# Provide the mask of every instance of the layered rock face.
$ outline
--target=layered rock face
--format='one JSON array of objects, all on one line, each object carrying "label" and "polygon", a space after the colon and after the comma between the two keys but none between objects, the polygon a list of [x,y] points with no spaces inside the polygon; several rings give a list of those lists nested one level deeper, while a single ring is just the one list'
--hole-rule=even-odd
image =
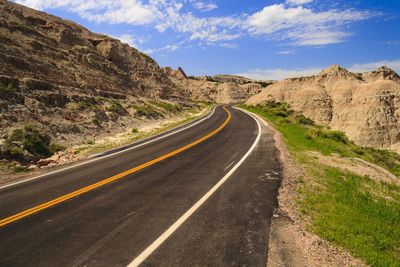
[{"label": "layered rock face", "polygon": [[265,87],[273,83],[272,81],[264,82],[266,81],[255,81],[242,77],[230,75],[202,76],[204,77],[188,77],[181,68],[174,70],[168,67],[164,68],[164,72],[170,76],[172,80],[180,90],[184,91],[185,94],[189,95],[191,99],[199,101],[209,101],[223,104],[236,103],[240,103],[245,101],[250,97],[260,92]]},{"label": "layered rock face", "polygon": [[163,99],[188,104],[187,97],[182,91],[176,90],[176,87],[153,59],[126,44],[107,36],[93,33],[81,26],[71,22],[6,1],[0,0],[0,129],[3,133],[27,123],[35,124],[54,137],[61,135],[73,142],[78,133],[82,139],[96,131],[115,131],[131,122],[135,111],[128,108],[132,102]]},{"label": "layered rock face", "polygon": [[287,79],[270,86],[265,90],[249,99],[246,104],[258,104],[270,100],[274,100],[287,102],[296,110],[320,124],[328,125],[334,129],[343,131],[359,145],[394,149],[400,151],[400,76],[388,67],[381,67],[375,71],[364,73],[353,73],[337,65],[333,65],[315,76]]}]

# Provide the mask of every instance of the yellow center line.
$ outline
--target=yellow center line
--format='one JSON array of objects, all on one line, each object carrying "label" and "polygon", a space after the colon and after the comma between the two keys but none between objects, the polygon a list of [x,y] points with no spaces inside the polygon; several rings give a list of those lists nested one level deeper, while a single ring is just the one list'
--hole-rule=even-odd
[{"label": "yellow center line", "polygon": [[62,196],[39,205],[28,209],[6,218],[0,220],[0,227],[2,227],[16,221],[61,203],[88,192],[132,174],[157,163],[180,153],[208,139],[216,134],[224,128],[228,123],[231,119],[231,114],[224,106],[224,109],[227,113],[228,117],[220,126],[211,132],[197,140],[173,151],[142,164],[133,168],[110,177],[85,187]]}]

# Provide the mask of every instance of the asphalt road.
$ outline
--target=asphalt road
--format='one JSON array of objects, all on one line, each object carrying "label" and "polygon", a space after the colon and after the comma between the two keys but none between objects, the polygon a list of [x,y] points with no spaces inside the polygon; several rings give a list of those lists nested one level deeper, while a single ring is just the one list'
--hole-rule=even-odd
[{"label": "asphalt road", "polygon": [[272,214],[277,202],[277,193],[281,180],[281,169],[271,133],[253,118],[241,111],[229,107],[227,112],[219,106],[212,116],[187,129],[182,128],[175,134],[168,133],[167,137],[101,157],[92,162],[0,189],[0,262],[0,266],[125,266],[138,262],[143,266],[265,266],[267,261],[269,231]]}]

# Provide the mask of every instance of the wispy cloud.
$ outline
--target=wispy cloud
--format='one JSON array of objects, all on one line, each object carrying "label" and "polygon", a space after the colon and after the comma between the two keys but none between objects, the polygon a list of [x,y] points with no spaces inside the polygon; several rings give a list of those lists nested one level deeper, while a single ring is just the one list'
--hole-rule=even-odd
[{"label": "wispy cloud", "polygon": [[[274,69],[256,69],[250,70],[246,72],[238,74],[245,77],[253,79],[264,80],[279,80],[296,77],[307,76],[315,75],[322,71],[325,67],[311,67],[313,68],[295,69],[284,69],[280,68]],[[382,66],[387,66],[392,69],[398,73],[400,73],[400,59],[395,60],[385,60],[373,62],[361,63],[356,63],[348,67],[349,70],[355,72],[366,72],[375,70]]]},{"label": "wispy cloud", "polygon": [[282,51],[278,51],[277,54],[282,55],[289,55],[296,54],[295,50],[284,50]]},{"label": "wispy cloud", "polygon": [[321,70],[321,68],[317,68],[295,69],[284,69],[279,68],[275,69],[257,69],[249,70],[248,72],[237,74],[251,79],[262,80],[280,80],[288,78],[303,76],[308,76],[318,74]]},{"label": "wispy cloud", "polygon": [[352,34],[343,30],[344,26],[350,23],[367,19],[374,15],[369,12],[365,11],[345,10],[341,11],[337,10],[330,10],[321,12],[317,12],[301,6],[295,7],[287,7],[282,4],[277,4],[265,7],[260,11],[255,13],[248,18],[247,22],[250,28],[251,33],[255,35],[261,35],[270,36],[275,39],[281,40],[286,39],[291,40],[293,45],[301,46],[320,45],[325,45],[335,43],[343,42],[345,38]]},{"label": "wispy cloud", "polygon": [[115,36],[111,36],[113,37],[120,40],[123,43],[125,43],[131,46],[132,47],[137,48],[139,47],[137,43],[136,42],[135,37],[131,34],[121,34],[123,35]]},{"label": "wispy cloud", "polygon": [[302,5],[307,4],[313,2],[313,0],[287,0],[286,3],[290,5]]},{"label": "wispy cloud", "polygon": [[87,20],[99,23],[116,24],[145,25],[153,27],[161,33],[169,29],[178,33],[183,34],[188,41],[196,41],[207,44],[223,43],[246,36],[256,36],[268,40],[287,41],[294,46],[305,46],[326,45],[345,41],[352,33],[347,31],[345,26],[355,22],[365,20],[373,16],[372,12],[349,9],[340,10],[336,9],[321,11],[302,6],[313,1],[309,0],[287,0],[286,4],[277,4],[266,6],[262,9],[252,14],[233,14],[222,16],[207,16],[207,12],[202,12],[202,17],[188,10],[191,6],[200,11],[208,11],[218,8],[213,2],[189,0],[128,0],[89,0],[85,1],[71,0],[14,0],[17,2],[41,10],[58,8],[73,12]]},{"label": "wispy cloud", "polygon": [[193,7],[203,12],[207,12],[215,9],[219,7],[214,3],[206,3],[198,1],[196,1],[193,3]]},{"label": "wispy cloud", "polygon": [[361,63],[356,63],[349,67],[350,70],[356,72],[362,72],[371,71],[376,69],[382,66],[387,66],[391,68],[398,73],[400,73],[400,59],[396,59],[398,60],[385,60],[373,62]]}]

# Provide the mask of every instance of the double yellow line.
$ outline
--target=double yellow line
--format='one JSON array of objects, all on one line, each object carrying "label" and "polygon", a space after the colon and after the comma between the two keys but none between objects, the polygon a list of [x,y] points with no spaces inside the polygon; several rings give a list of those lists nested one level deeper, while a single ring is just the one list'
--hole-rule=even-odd
[{"label": "double yellow line", "polygon": [[225,121],[217,128],[211,132],[197,140],[193,142],[175,150],[164,155],[158,157],[145,163],[133,168],[118,174],[95,183],[57,198],[39,205],[23,211],[9,217],[0,220],[0,227],[2,227],[16,221],[61,203],[83,194],[108,184],[134,173],[146,168],[157,163],[180,153],[210,138],[215,135],[223,129],[228,123],[231,119],[231,114],[224,106],[224,109],[228,115]]}]

